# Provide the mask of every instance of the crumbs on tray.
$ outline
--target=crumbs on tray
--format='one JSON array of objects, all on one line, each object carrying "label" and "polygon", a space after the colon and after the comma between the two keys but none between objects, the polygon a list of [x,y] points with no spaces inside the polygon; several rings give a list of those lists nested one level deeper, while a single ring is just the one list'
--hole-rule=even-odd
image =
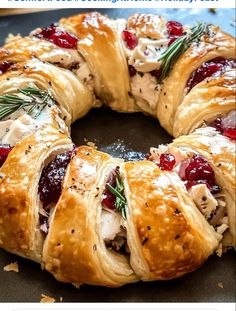
[{"label": "crumbs on tray", "polygon": [[222,289],[224,289],[224,286],[222,282],[218,282],[218,287]]},{"label": "crumbs on tray", "polygon": [[42,294],[41,293],[41,298],[40,303],[55,303],[56,300],[52,297]]},{"label": "crumbs on tray", "polygon": [[8,265],[7,265],[2,269],[6,272],[14,272],[18,273],[19,271],[19,267],[17,262],[13,262],[15,263],[12,263]]},{"label": "crumbs on tray", "polygon": [[88,146],[92,148],[97,149],[98,148],[95,143],[87,140],[87,138],[84,138],[85,143],[86,141],[87,146]]}]

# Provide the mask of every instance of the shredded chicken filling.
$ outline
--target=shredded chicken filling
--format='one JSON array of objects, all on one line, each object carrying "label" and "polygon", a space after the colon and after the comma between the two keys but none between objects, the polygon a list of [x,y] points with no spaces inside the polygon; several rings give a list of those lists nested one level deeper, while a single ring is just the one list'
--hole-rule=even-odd
[{"label": "shredded chicken filling", "polygon": [[[202,183],[203,184],[198,184],[191,187],[188,191],[191,197],[201,213],[202,213],[208,222],[213,226],[217,233],[222,235],[228,230],[229,226],[229,221],[227,213],[225,195],[221,192],[214,194],[211,193],[206,184]],[[168,152],[167,146],[161,145],[159,149],[151,148],[151,154],[149,159],[154,162],[159,163],[160,159],[160,154]],[[181,164],[186,158],[186,152],[182,151],[184,152],[179,151],[178,153],[173,153],[175,157],[176,162],[173,171],[179,174]],[[184,181],[185,185],[188,182]],[[172,152],[174,150],[168,150]]]},{"label": "shredded chicken filling", "polygon": [[[102,196],[102,201],[101,224],[101,231],[102,237],[105,243],[107,248],[116,252],[123,254],[129,254],[129,249],[127,243],[127,237],[126,226],[124,216],[124,210],[122,213],[122,208],[126,209],[125,205],[118,205],[124,203],[119,203],[120,201],[119,194],[125,199],[123,195],[123,185],[120,177],[119,168],[117,167],[110,175],[107,180],[105,189]],[[118,193],[112,191],[114,188]]]}]

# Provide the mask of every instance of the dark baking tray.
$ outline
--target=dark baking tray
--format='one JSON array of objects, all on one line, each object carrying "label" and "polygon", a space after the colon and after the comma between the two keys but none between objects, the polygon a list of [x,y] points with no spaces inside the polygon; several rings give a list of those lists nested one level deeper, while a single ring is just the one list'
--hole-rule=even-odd
[{"label": "dark baking tray", "polygon": [[[0,302],[39,302],[42,293],[51,296],[59,301],[61,296],[64,302],[172,302],[235,302],[236,286],[235,282],[236,276],[235,264],[236,260],[235,252],[231,251],[220,259],[213,255],[200,269],[193,273],[179,279],[166,282],[155,282],[145,283],[141,282],[116,289],[88,286],[83,286],[77,290],[73,286],[57,282],[47,271],[42,271],[37,264],[0,250]],[[161,143],[170,142],[172,138],[160,127],[158,121],[138,113],[134,114],[119,114],[104,108],[91,111],[87,116],[72,125],[72,136],[75,143],[80,145],[90,141],[95,142],[99,149],[119,157],[132,160],[141,158],[147,153],[150,146],[156,146]],[[169,19],[174,19],[191,24],[195,21],[201,20],[220,25],[223,29],[231,34],[235,34],[234,21],[234,10],[218,9],[215,15],[208,10],[202,10],[152,9],[148,10],[122,9],[105,10],[99,10],[113,18],[127,17],[137,11],[148,12],[163,15]],[[61,10],[6,17],[0,17],[0,47],[8,33],[19,33],[26,34],[31,30],[39,26],[47,25],[57,20],[61,17],[89,10],[68,10]],[[15,261],[19,263],[20,273],[7,272],[3,272],[4,266]],[[224,288],[219,287],[220,281]]]}]

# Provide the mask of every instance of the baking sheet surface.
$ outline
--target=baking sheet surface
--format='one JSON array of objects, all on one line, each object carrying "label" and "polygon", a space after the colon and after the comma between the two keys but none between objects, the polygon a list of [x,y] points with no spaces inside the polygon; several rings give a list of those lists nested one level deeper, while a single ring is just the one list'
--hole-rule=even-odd
[{"label": "baking sheet surface", "polygon": [[[145,283],[141,282],[116,289],[88,286],[83,286],[77,290],[73,286],[57,282],[47,271],[42,271],[37,264],[0,250],[0,302],[39,302],[42,294],[52,296],[59,302],[61,296],[64,302],[174,302],[234,302],[236,289],[236,270],[235,266],[236,258],[235,252],[229,252],[220,259],[213,255],[200,269],[193,273],[179,279],[166,282],[155,282]],[[173,139],[160,127],[158,121],[141,114],[119,114],[104,108],[93,110],[86,116],[72,125],[72,137],[76,145],[84,144],[89,141],[95,143],[100,150],[107,152],[114,156],[130,160],[141,159],[148,151],[150,147],[169,142]],[[34,28],[50,24],[63,17],[84,11],[69,9],[6,17],[0,17],[0,47],[8,33],[25,35]],[[204,21],[219,25],[226,31],[234,35],[235,31],[234,10],[220,9],[214,14],[207,10],[179,10],[175,9],[163,10],[151,9],[153,10],[138,10],[163,15],[170,20],[174,19],[187,24],[193,24],[193,21]],[[119,9],[110,10],[100,10],[113,18],[126,18],[137,10],[131,9]],[[20,273],[3,272],[4,266],[15,261],[19,263]]]}]

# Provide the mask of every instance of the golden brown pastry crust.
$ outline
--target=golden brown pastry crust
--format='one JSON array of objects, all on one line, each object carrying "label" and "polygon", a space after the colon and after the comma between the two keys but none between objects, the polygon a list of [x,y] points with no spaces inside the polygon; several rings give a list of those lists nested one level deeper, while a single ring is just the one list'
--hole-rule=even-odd
[{"label": "golden brown pastry crust", "polygon": [[162,38],[163,34],[160,30],[162,30],[165,26],[166,22],[162,17],[150,14],[134,14],[128,18],[127,24],[127,28],[129,29],[133,29],[138,37],[147,37],[149,38],[158,40],[158,39]]},{"label": "golden brown pastry crust", "polygon": [[[131,253],[131,268],[128,259],[115,253],[109,252],[100,236],[101,217],[100,213],[101,207],[100,198],[106,175],[119,161],[105,154],[86,147],[80,147],[69,165],[64,182],[62,194],[50,220],[50,229],[44,246],[43,259],[46,268],[59,280],[76,284],[85,283],[115,287],[139,280],[165,280],[180,276],[194,270],[203,263],[218,245],[220,237],[207,222],[195,206],[179,177],[174,173],[161,172],[155,164],[147,161],[121,164],[121,171],[124,176],[125,190],[128,202],[127,215],[128,242]],[[44,239],[38,228],[38,208],[40,204],[37,197],[38,182],[45,159],[52,153],[73,148],[70,139],[53,122],[23,138],[10,153],[0,172],[0,246],[14,253],[40,262]],[[186,84],[192,72],[205,62],[216,57],[235,58],[235,39],[224,33],[217,27],[212,26],[213,37],[204,36],[199,44],[195,43],[181,56],[164,82],[157,113],[162,125],[172,134],[176,136],[200,126],[203,119],[202,110],[212,119],[213,115],[231,110],[234,103],[232,86],[234,79],[226,79],[226,74],[198,84],[186,95]],[[18,38],[0,48],[0,62],[7,61],[18,62],[7,73],[0,75],[0,95],[15,93],[18,89],[32,84],[42,89],[49,90],[61,109],[61,115],[69,126],[74,121],[86,114],[91,107],[95,106],[95,97],[86,85],[70,71],[32,58],[45,59],[50,62],[47,54],[67,53],[51,42],[33,37]],[[94,89],[97,96],[106,104],[117,111],[130,112],[138,110],[134,100],[130,95],[130,85],[128,67],[117,25],[106,17],[94,12],[61,19],[60,24],[78,36],[78,55],[82,55],[95,79]],[[231,225],[231,232],[235,238],[235,158],[232,151],[233,145],[217,134],[208,137],[203,130],[175,141],[172,146],[189,147],[201,154],[215,167],[217,180],[225,192]],[[139,37],[158,39],[163,36],[164,19],[152,15],[136,14],[129,18],[127,25]],[[224,146],[216,153],[210,149],[221,145],[222,141]],[[193,117],[189,123],[189,112],[198,117],[196,121]],[[68,58],[68,66],[59,64],[69,69],[70,55],[66,54]]]},{"label": "golden brown pastry crust", "polygon": [[[189,196],[182,182],[175,173],[169,173],[162,171],[153,163],[149,161],[143,161],[141,162],[125,163],[124,167],[125,175],[126,195],[129,207],[129,216],[127,220],[128,241],[131,253],[131,264],[135,272],[144,280],[165,280],[177,277],[194,270],[204,262],[217,246],[219,237],[198,210]],[[139,247],[140,258],[133,257],[136,252]],[[144,261],[142,272],[140,261]]]},{"label": "golden brown pastry crust", "polygon": [[78,49],[85,59],[86,60],[95,80],[95,90],[96,94],[101,101],[111,107],[112,109],[123,112],[131,112],[136,110],[133,98],[130,97],[129,93],[130,89],[128,68],[126,60],[122,50],[120,44],[116,31],[110,20],[106,17],[96,12],[93,12],[62,19],[58,22],[64,27],[79,37],[78,45]]},{"label": "golden brown pastry crust", "polygon": [[54,65],[42,62],[38,60],[31,60],[24,63],[15,64],[15,69],[11,70],[0,76],[0,95],[15,93],[19,89],[33,84],[40,89],[48,90],[56,101],[61,111],[61,117],[69,127],[73,122],[87,113],[92,107],[94,103],[94,98],[92,94],[73,73],[68,70],[54,66]]},{"label": "golden brown pastry crust", "polygon": [[194,44],[178,59],[168,77],[166,79],[165,78],[157,109],[157,115],[162,126],[173,136],[173,125],[175,118],[176,111],[186,95],[186,84],[192,73],[204,63],[217,57],[222,57],[230,59],[236,59],[235,44],[235,38],[221,31],[219,27],[211,26],[211,30],[212,36],[204,36],[200,42]]},{"label": "golden brown pastry crust", "polygon": [[99,205],[101,207],[101,196],[103,189],[99,185],[100,178],[104,175],[103,166],[109,165],[109,161],[113,161],[109,155],[99,152],[89,147],[82,146],[78,148],[77,153],[72,160],[65,177],[63,191],[50,224],[49,233],[45,242],[43,254],[43,260],[45,264],[45,268],[53,274],[58,280],[78,284],[84,283],[114,287],[137,280],[127,261],[122,256],[108,253],[105,247],[105,242],[100,240],[100,235],[99,228],[101,220],[99,216]]},{"label": "golden brown pastry crust", "polygon": [[228,212],[230,231],[232,235],[233,239],[233,244],[236,249],[236,210],[235,206],[236,198],[236,169],[235,142],[222,135],[218,133],[212,128],[202,128],[187,136],[182,136],[174,140],[170,146],[177,147],[182,148],[180,147],[188,148],[193,151],[202,155],[209,163],[214,170],[216,178],[217,183],[222,189],[222,193],[225,194],[227,212]]},{"label": "golden brown pastry crust", "polygon": [[11,41],[5,44],[4,47],[0,48],[0,58],[1,62],[8,61],[13,63],[24,62],[33,58],[37,58],[43,61],[47,59],[47,56],[52,55],[59,55],[62,57],[68,57],[68,53],[64,50],[51,42],[46,40],[40,39],[36,37],[26,37],[16,36],[15,38],[11,39]]},{"label": "golden brown pastry crust", "polygon": [[235,98],[236,84],[236,70],[231,69],[222,75],[207,79],[196,85],[184,99],[177,109],[174,120],[173,129],[173,136],[178,137],[181,135],[185,135],[190,133],[197,128],[202,126],[204,122],[208,123],[214,120],[218,117],[228,113],[236,108]]},{"label": "golden brown pastry crust", "polygon": [[39,211],[38,184],[45,160],[53,153],[72,149],[72,142],[66,135],[60,132],[57,126],[48,124],[37,131],[27,136],[18,143],[9,154],[6,161],[0,169],[0,200],[1,204],[0,213],[0,247],[19,255],[40,262],[43,243],[44,238],[39,229]]}]

